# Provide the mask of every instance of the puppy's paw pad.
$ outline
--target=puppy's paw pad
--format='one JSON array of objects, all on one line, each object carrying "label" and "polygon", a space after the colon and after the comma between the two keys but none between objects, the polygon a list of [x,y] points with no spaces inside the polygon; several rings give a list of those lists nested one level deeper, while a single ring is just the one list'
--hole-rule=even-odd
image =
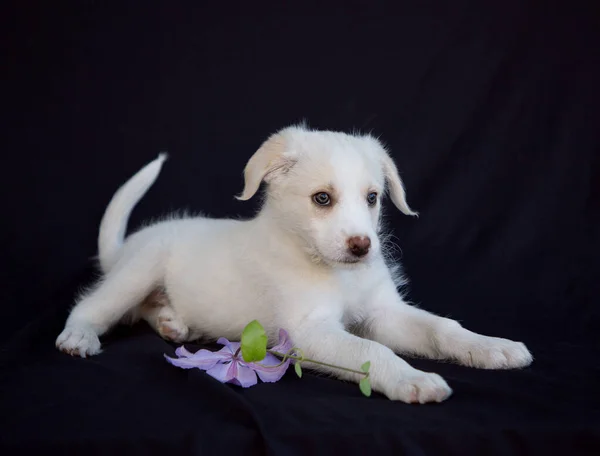
[{"label": "puppy's paw pad", "polygon": [[157,329],[160,335],[165,339],[175,342],[179,343],[185,341],[189,333],[189,328],[179,320],[161,316],[158,319],[158,324]]},{"label": "puppy's paw pad", "polygon": [[437,374],[417,371],[408,375],[397,384],[389,398],[391,399],[413,404],[417,403],[422,404],[434,402],[441,402],[449,398],[452,394],[452,390],[441,376]]},{"label": "puppy's paw pad", "polygon": [[73,356],[79,356],[83,358],[101,353],[101,344],[97,335],[93,329],[82,326],[67,326],[58,337],[56,341],[56,347],[62,351]]}]

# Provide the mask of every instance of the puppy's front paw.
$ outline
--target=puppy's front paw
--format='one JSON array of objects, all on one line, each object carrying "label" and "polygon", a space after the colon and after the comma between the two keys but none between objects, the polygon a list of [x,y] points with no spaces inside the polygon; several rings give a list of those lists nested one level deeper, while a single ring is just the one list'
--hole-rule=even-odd
[{"label": "puppy's front paw", "polygon": [[393,386],[387,395],[391,399],[413,404],[416,403],[423,404],[433,402],[441,402],[449,398],[452,394],[452,390],[443,378],[437,374],[424,372],[416,370],[408,374]]},{"label": "puppy's front paw", "polygon": [[67,326],[59,336],[56,341],[56,347],[62,351],[73,356],[79,356],[83,358],[100,353],[101,344],[97,335],[92,328],[82,326]]},{"label": "puppy's front paw", "polygon": [[532,363],[533,359],[532,355],[523,343],[500,338],[477,335],[474,339],[467,344],[464,349],[465,353],[461,354],[460,358],[463,363],[469,366],[486,369],[509,369],[526,367]]}]

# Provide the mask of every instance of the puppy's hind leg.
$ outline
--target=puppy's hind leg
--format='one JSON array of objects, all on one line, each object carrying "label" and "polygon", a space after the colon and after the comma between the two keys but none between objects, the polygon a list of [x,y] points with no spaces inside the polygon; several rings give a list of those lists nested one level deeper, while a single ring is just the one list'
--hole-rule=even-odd
[{"label": "puppy's hind leg", "polygon": [[161,286],[150,294],[139,307],[137,310],[138,315],[143,319],[164,339],[179,343],[190,339],[190,330],[171,305],[167,292]]},{"label": "puppy's hind leg", "polygon": [[161,240],[156,240],[145,244],[140,248],[133,248],[130,256],[126,252],[98,285],[89,293],[83,296],[70,313],[63,331],[56,340],[56,345],[61,351],[83,357],[101,352],[99,337],[120,321],[125,314],[139,304],[155,289],[159,286],[163,278],[165,247]]}]

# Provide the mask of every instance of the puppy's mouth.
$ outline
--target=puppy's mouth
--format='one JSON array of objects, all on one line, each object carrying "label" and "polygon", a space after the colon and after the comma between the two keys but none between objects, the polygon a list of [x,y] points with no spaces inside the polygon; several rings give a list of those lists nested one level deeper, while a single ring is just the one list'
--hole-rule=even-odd
[{"label": "puppy's mouth", "polygon": [[329,263],[342,267],[346,267],[350,268],[361,265],[369,264],[372,259],[372,255],[367,255],[360,257],[356,257],[348,255],[348,256],[333,258],[329,259]]},{"label": "puppy's mouth", "polygon": [[360,257],[353,256],[349,254],[345,255],[325,255],[318,247],[314,246],[311,250],[311,254],[314,260],[328,264],[331,266],[336,266],[344,268],[352,268],[360,265],[369,264],[373,258],[373,253],[370,253],[364,256]]},{"label": "puppy's mouth", "polygon": [[336,260],[336,263],[347,264],[355,264],[363,262],[363,258],[346,258],[342,259]]}]

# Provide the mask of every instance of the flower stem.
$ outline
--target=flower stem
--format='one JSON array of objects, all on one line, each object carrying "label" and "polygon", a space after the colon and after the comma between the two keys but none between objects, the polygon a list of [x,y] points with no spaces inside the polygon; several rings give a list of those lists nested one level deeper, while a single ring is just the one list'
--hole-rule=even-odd
[{"label": "flower stem", "polygon": [[339,366],[314,360],[291,354],[290,352],[296,349],[292,349],[287,353],[282,353],[270,350],[266,350],[270,353],[276,356],[283,357],[282,364],[288,358],[300,361],[312,363],[321,365],[353,373],[362,375],[368,377],[370,373]]}]

